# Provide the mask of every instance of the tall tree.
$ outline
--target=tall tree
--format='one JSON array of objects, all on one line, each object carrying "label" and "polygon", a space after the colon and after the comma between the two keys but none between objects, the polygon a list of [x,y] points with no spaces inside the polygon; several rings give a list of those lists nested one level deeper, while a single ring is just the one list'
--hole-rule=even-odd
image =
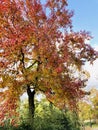
[{"label": "tall tree", "polygon": [[[66,109],[66,107],[75,108],[78,100],[86,94],[83,90],[84,84],[87,77],[81,66],[87,61],[93,62],[96,57],[96,53],[87,43],[86,45],[86,40],[89,40],[90,38],[89,34],[85,31],[75,32],[72,29],[71,17],[73,16],[73,12],[69,11],[67,8],[67,0],[46,0],[45,4],[39,0],[1,0],[0,3],[0,88],[7,89],[1,93],[1,97],[2,102],[0,108],[4,108],[0,112],[1,119],[3,119],[7,112],[11,113],[13,109],[17,108],[17,102],[22,94],[27,91],[29,98],[29,104],[34,107],[34,96],[37,91],[41,91],[45,94],[48,100],[60,108]],[[34,113],[34,109],[30,109],[31,113],[35,114]],[[34,92],[31,91],[33,88]],[[10,106],[6,108],[5,106]]]}]

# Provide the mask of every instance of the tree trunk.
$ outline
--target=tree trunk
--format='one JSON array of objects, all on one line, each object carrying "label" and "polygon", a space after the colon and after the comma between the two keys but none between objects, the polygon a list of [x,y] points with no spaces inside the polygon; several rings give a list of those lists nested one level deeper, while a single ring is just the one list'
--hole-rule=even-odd
[{"label": "tree trunk", "polygon": [[29,115],[33,120],[34,116],[34,112],[35,108],[34,100],[35,90],[31,91],[31,89],[29,85],[27,87],[28,100],[29,106]]}]

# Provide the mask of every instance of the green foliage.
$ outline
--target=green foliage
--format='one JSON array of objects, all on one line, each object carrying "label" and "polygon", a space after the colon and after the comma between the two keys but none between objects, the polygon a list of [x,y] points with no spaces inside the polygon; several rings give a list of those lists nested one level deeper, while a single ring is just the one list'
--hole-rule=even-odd
[{"label": "green foliage", "polygon": [[28,125],[30,124],[33,129],[34,130],[79,130],[78,117],[76,114],[76,113],[71,112],[66,110],[66,112],[64,111],[62,111],[57,108],[47,101],[45,100],[47,99],[44,99],[40,102],[36,101],[36,106],[34,120],[30,121],[28,115],[27,116],[28,110],[28,105],[27,105],[25,101],[25,103],[22,107],[21,112],[21,117],[22,121],[21,119],[22,126],[24,124],[28,124]]},{"label": "green foliage", "polygon": [[10,126],[5,126],[7,127],[3,126],[5,127],[0,127],[0,130],[32,130],[32,127],[30,125],[26,124],[21,124],[20,126],[16,127]]},{"label": "green foliage", "polygon": [[62,111],[60,110],[54,106],[53,105],[53,104],[48,102],[48,101],[45,100],[47,99],[42,99],[42,101],[38,102],[37,100],[35,104],[36,106],[34,119],[29,119],[28,112],[28,108],[27,101],[21,103],[19,112],[20,114],[20,119],[18,123],[18,126],[11,126],[9,121],[6,121],[3,128],[2,126],[0,129],[1,130],[80,130],[79,125],[79,120],[77,114],[74,112],[68,111],[70,110]]}]

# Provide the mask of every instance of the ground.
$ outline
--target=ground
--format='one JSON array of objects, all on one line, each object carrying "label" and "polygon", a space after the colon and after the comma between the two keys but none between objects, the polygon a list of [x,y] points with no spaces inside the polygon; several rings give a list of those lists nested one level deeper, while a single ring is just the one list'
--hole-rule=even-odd
[{"label": "ground", "polygon": [[98,130],[98,127],[93,128],[95,127],[92,128],[88,126],[88,127],[85,128],[85,130]]}]

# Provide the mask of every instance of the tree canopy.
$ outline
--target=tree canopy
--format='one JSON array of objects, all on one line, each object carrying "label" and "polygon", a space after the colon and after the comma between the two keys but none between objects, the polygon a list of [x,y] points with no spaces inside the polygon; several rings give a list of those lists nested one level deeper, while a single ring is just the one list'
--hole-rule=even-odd
[{"label": "tree canopy", "polygon": [[84,65],[86,61],[90,61],[92,63],[96,58],[96,53],[92,47],[85,42],[91,38],[88,32],[83,31],[77,32],[73,32],[71,17],[73,16],[73,12],[68,10],[67,5],[67,0],[46,0],[45,4],[38,0],[1,0],[0,3],[0,88],[4,89],[0,93],[0,99],[1,103],[0,108],[0,119],[2,120],[6,114],[6,113],[10,112],[9,116],[13,115],[14,110],[17,108],[17,102],[22,94],[27,90],[28,85],[35,90],[35,94],[39,91],[43,92],[46,96],[48,100],[58,107],[64,109],[67,107],[75,108],[79,99],[83,97],[87,93],[83,89],[86,79],[88,78],[86,73],[81,66]]}]

